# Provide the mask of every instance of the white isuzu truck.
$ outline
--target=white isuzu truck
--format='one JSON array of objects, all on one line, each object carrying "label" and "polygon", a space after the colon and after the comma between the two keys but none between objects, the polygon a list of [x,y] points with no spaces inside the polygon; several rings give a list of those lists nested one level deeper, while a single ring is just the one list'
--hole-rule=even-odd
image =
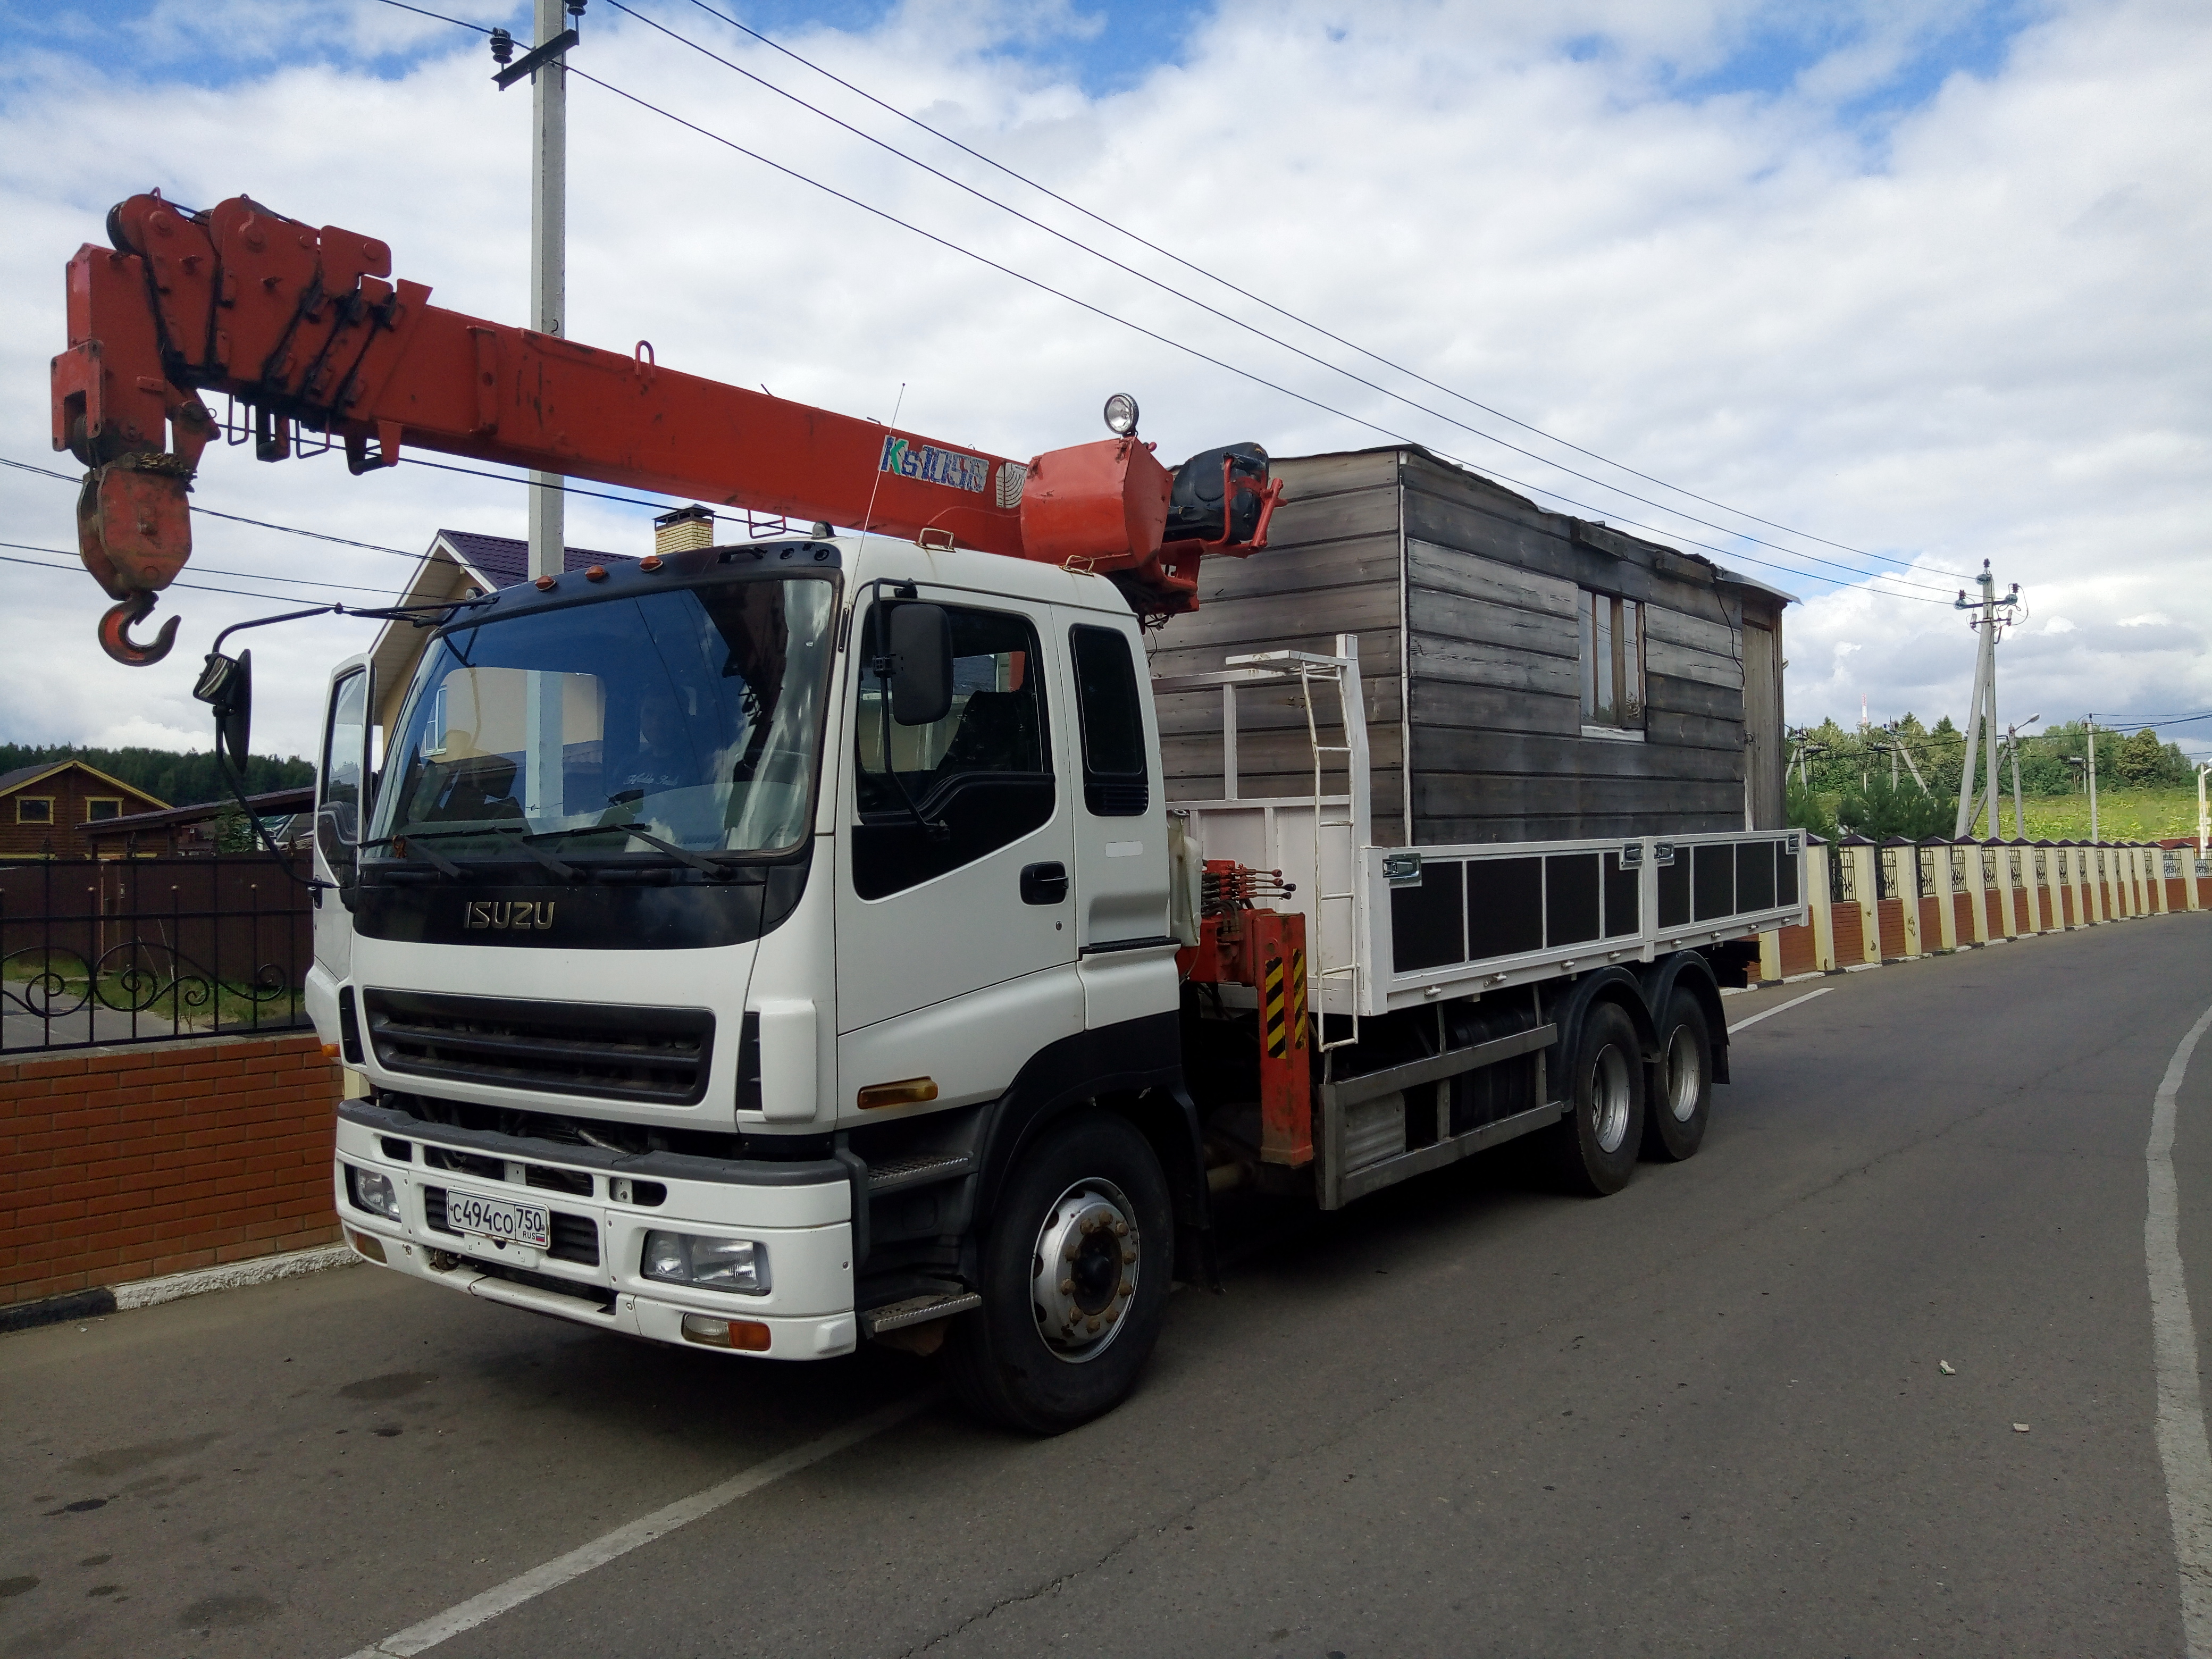
[{"label": "white isuzu truck", "polygon": [[[1718,989],[1741,981],[1758,934],[1802,918],[1799,835],[1779,826],[1779,601],[1708,562],[1555,514],[1413,448],[1276,463],[1249,444],[1160,465],[1125,397],[1108,404],[1109,438],[1014,461],[659,367],[648,348],[615,353],[432,307],[375,239],[287,218],[244,196],[194,212],[149,194],[124,202],[69,264],[70,347],[53,361],[54,439],[88,468],[78,514],[85,562],[114,601],[100,638],[119,663],[158,664],[175,636],[131,637],[190,553],[189,483],[216,433],[270,462],[342,444],[349,471],[373,476],[415,447],[711,501],[807,529],[593,564],[428,607],[403,695],[357,658],[331,676],[320,763],[309,1009],[348,1079],[336,1133],[335,1202],[356,1252],[434,1287],[735,1359],[825,1360],[871,1340],[942,1353],[960,1395],[986,1417],[1043,1433],[1084,1421],[1127,1395],[1156,1340],[1174,1278],[1212,1282],[1211,1200],[1240,1183],[1335,1206],[1516,1137],[1543,1136],[1567,1184],[1595,1194],[1698,1149],[1727,1057]],[[198,685],[233,757],[245,753],[251,672],[216,644]]]}]

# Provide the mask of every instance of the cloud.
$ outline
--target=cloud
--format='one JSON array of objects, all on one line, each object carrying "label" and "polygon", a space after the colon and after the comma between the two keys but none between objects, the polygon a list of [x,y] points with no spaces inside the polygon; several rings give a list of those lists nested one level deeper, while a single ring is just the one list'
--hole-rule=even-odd
[{"label": "cloud", "polygon": [[[1083,313],[581,84],[572,93],[569,333],[612,348],[651,338],[661,362],[856,414],[889,416],[951,441],[1017,456],[1091,437],[1104,393],[1132,390],[1167,457],[1249,436],[1287,454],[1413,439],[1561,496],[1808,596],[1786,620],[1790,718],[1964,710],[1975,644],[1950,599],[1984,557],[2054,623],[2008,641],[1999,666],[2007,708],[2212,707],[2201,586],[2212,373],[2200,271],[2212,224],[2212,64],[2193,9],[2146,0],[2057,0],[1963,66],[1942,69],[1931,45],[1997,15],[1941,2],[1844,8],[1850,27],[1794,37],[1792,67],[1767,87],[1698,88],[1796,11],[1750,0],[1384,0],[1364,7],[1232,0],[1191,22],[1176,56],[1098,94],[1017,40],[1037,14],[915,0],[864,26],[797,29],[799,49],[1147,238],[1440,382],[1639,468],[1845,545],[1805,541],[1653,489],[1370,362],[1362,372],[1448,416],[1670,505],[1656,508],[1404,406],[1085,258],[617,15],[590,14],[591,72],[945,237],[1345,412],[1303,404]],[[309,50],[176,84],[158,53],[205,49],[206,15],[276,38],[303,27],[286,0],[232,0],[221,10],[163,4],[112,63],[27,53],[0,94],[0,455],[46,460],[46,359],[64,343],[59,264],[117,198],[151,185],[195,205],[245,190],[289,213],[380,235],[441,304],[509,320],[526,317],[528,95],[492,92],[477,36],[364,33],[390,7],[354,7]],[[205,726],[188,684],[213,629],[276,604],[179,589],[162,606],[186,617],[185,644],[158,670],[121,671],[91,644],[101,598],[81,574],[0,564],[0,735],[78,738],[138,720],[188,733]],[[413,468],[356,481],[331,459],[258,467],[237,448],[209,455],[198,501],[415,552],[440,525],[520,534],[522,490]],[[681,27],[763,76],[1318,356],[1346,362],[1339,348],[1060,208],[695,14]],[[259,747],[307,751],[330,665],[373,636],[372,624],[334,618],[256,636]],[[249,586],[198,567],[376,586],[404,579],[400,562],[202,518],[193,580]],[[0,471],[9,539],[69,552],[67,486]],[[645,514],[574,500],[572,542],[641,550]],[[1912,73],[1926,89],[1869,125],[1867,100]]]}]

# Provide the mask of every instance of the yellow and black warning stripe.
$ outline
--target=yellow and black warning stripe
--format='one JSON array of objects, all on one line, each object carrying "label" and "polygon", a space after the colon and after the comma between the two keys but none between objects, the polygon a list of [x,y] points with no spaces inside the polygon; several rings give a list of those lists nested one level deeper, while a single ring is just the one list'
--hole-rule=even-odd
[{"label": "yellow and black warning stripe", "polygon": [[1263,1012],[1266,1052],[1270,1058],[1281,1059],[1287,1053],[1287,1034],[1285,1023],[1284,963],[1279,957],[1267,961],[1263,975]]},{"label": "yellow and black warning stripe", "polygon": [[1308,1042],[1307,980],[1304,955],[1302,948],[1293,948],[1290,963],[1291,990],[1291,1030],[1292,1042],[1299,1048],[1306,1048]]}]

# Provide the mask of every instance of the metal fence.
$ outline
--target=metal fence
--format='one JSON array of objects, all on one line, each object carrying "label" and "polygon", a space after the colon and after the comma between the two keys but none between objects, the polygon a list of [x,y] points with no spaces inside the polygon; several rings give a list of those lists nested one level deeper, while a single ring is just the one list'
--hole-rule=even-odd
[{"label": "metal fence", "polygon": [[117,860],[46,860],[0,867],[0,1054],[291,1029],[308,1025],[301,994],[313,947],[307,893],[266,853]]}]

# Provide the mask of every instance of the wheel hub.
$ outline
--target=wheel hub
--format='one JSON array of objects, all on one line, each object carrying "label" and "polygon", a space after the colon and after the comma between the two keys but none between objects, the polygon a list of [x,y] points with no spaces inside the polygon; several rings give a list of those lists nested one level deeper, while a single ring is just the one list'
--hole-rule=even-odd
[{"label": "wheel hub", "polygon": [[1702,1077],[1697,1043],[1687,1028],[1677,1027],[1669,1043],[1667,1059],[1667,1076],[1669,1087],[1669,1106],[1675,1120],[1687,1124],[1695,1115],[1701,1091]]},{"label": "wheel hub", "polygon": [[1609,1156],[1619,1150],[1626,1139],[1630,1116],[1630,1079],[1627,1059],[1617,1045],[1609,1044],[1598,1054],[1592,1065],[1591,1093],[1594,1137],[1601,1150]]},{"label": "wheel hub", "polygon": [[1089,1178],[1073,1183],[1047,1211],[1033,1250],[1032,1304],[1040,1334],[1057,1357],[1079,1364],[1102,1352],[1119,1332],[1135,1291],[1141,1266],[1141,1239],[1133,1220],[1133,1206],[1118,1187],[1102,1179]]}]

